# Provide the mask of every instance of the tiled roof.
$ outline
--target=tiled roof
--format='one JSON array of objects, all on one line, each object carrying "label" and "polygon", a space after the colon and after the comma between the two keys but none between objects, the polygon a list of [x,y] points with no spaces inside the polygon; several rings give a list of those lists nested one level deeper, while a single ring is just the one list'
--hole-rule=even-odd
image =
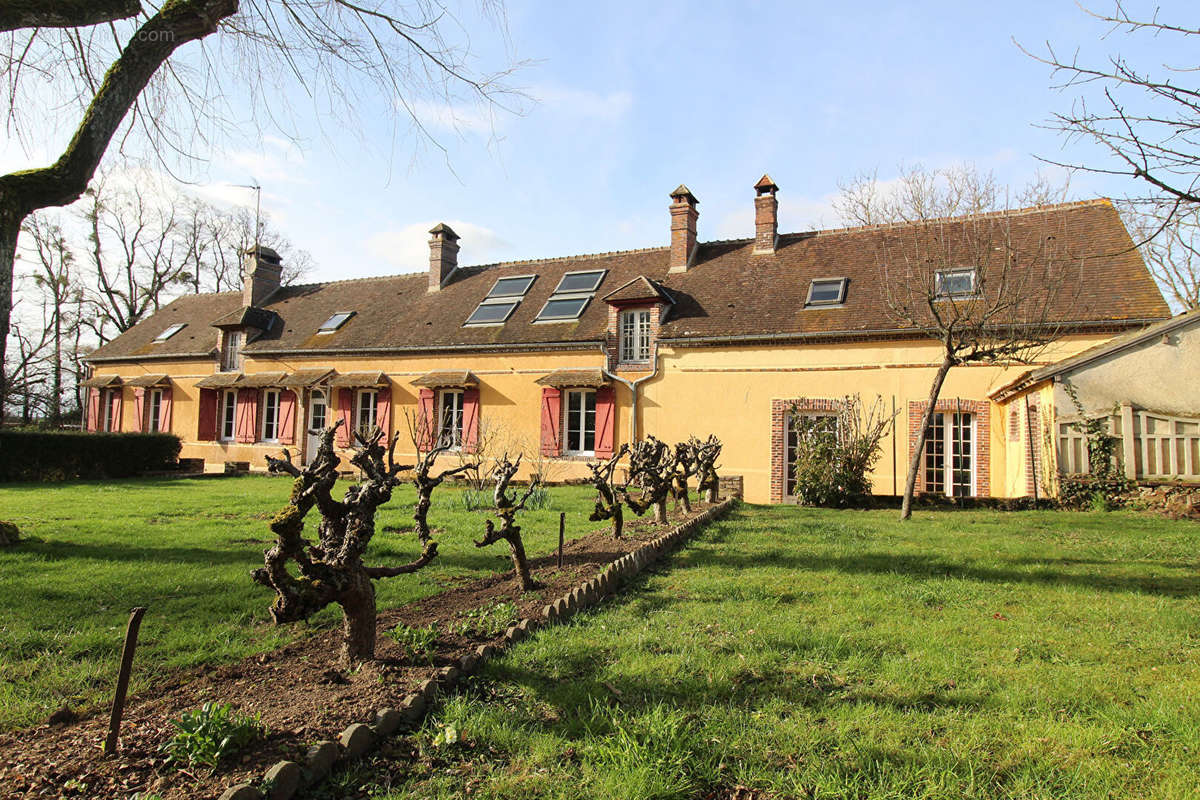
[{"label": "tiled roof", "polygon": [[[282,320],[242,350],[248,355],[269,354],[507,349],[552,346],[598,347],[605,334],[608,306],[594,299],[577,321],[532,324],[564,272],[583,269],[608,270],[595,295],[600,299],[642,276],[667,290],[676,303],[660,330],[662,339],[678,343],[781,337],[871,336],[898,332],[879,285],[884,254],[903,243],[905,225],[887,225],[781,235],[774,253],[753,254],[754,239],[702,243],[687,273],[668,273],[668,247],[459,268],[439,292],[427,293],[427,272],[283,287],[262,304]],[[1010,216],[1013,236],[1027,239],[1053,236],[1056,249],[1069,257],[1069,279],[1081,290],[1060,295],[1051,311],[1056,322],[1104,322],[1119,326],[1167,318],[1168,309],[1109,200],[1093,200],[1019,212]],[[184,296],[93,353],[94,360],[209,353],[216,343],[212,322],[241,308],[241,293]],[[504,325],[463,327],[465,320],[500,277],[537,274],[538,279]],[[804,308],[812,278],[849,277],[846,301],[838,307]],[[336,311],[357,312],[336,332],[317,335],[317,328]],[[151,343],[169,324],[186,321],[188,327],[161,344]],[[952,219],[944,227],[951,232],[972,222]]]},{"label": "tiled roof", "polygon": [[641,275],[602,297],[603,302],[614,303],[621,303],[633,301],[647,300],[658,302],[674,303],[674,299],[655,281]]},{"label": "tiled roof", "polygon": [[471,371],[459,370],[441,370],[429,372],[412,381],[410,385],[429,388],[442,388],[446,387],[457,388],[472,387],[478,385],[478,380]]},{"label": "tiled roof", "polygon": [[383,386],[388,384],[388,378],[380,371],[361,371],[359,372],[337,373],[330,380],[328,384],[332,387],[368,387]]},{"label": "tiled roof", "polygon": [[599,387],[608,385],[611,381],[607,378],[599,368],[585,369],[557,369],[538,379],[534,382],[541,385],[560,388],[575,387]]}]

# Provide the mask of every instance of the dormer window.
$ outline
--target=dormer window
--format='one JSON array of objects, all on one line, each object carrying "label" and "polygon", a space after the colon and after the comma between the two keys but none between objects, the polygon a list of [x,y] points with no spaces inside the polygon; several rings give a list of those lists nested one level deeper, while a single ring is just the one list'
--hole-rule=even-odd
[{"label": "dormer window", "polygon": [[644,363],[650,361],[651,339],[651,310],[647,309],[624,310],[620,314],[619,341],[619,360],[623,363]]},{"label": "dormer window", "polygon": [[941,298],[967,297],[977,293],[976,283],[977,274],[974,268],[937,271],[935,278],[935,288],[936,296]]},{"label": "dormer window", "polygon": [[331,333],[337,330],[349,319],[354,315],[354,312],[338,312],[329,317],[318,329],[317,334],[326,334]]},{"label": "dormer window", "polygon": [[241,351],[245,335],[240,331],[226,331],[223,337],[221,359],[221,371],[230,372],[240,371],[242,362]]},{"label": "dormer window", "polygon": [[806,307],[839,305],[844,303],[848,279],[844,277],[832,278],[815,279],[810,283],[808,295],[806,302]]},{"label": "dormer window", "polygon": [[153,343],[161,343],[166,341],[186,327],[186,323],[176,323],[166,329],[155,338],[153,339]]}]

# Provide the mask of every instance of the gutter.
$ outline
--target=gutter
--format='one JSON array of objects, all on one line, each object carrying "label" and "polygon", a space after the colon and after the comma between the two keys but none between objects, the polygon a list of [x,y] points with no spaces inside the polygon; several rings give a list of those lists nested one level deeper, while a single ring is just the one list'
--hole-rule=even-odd
[{"label": "gutter", "polygon": [[585,341],[574,342],[550,342],[516,343],[431,346],[395,346],[309,349],[243,349],[243,355],[252,356],[310,356],[371,354],[465,352],[496,351],[506,352],[517,351],[570,350],[586,350],[603,343],[599,340]]},{"label": "gutter", "polygon": [[[607,377],[628,387],[631,393],[630,426],[630,445],[638,441],[637,419],[638,401],[638,387],[644,382],[649,380],[657,375],[659,360],[658,348],[656,343],[654,355],[652,359],[652,369],[650,373],[635,380],[630,381],[611,372],[606,367],[602,368],[602,373]],[[605,365],[608,361],[607,344],[601,344],[601,351],[605,359]]]},{"label": "gutter", "polygon": [[153,354],[134,354],[119,356],[87,356],[82,360],[86,363],[129,362],[152,360],[164,360],[210,358],[214,355],[211,351],[202,353],[175,353]]}]

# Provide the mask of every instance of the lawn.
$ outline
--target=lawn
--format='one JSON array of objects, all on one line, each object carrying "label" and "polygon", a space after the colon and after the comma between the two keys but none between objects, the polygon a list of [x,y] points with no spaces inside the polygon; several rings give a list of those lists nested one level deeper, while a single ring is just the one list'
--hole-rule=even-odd
[{"label": "lawn", "polygon": [[[248,577],[271,540],[266,521],[286,503],[291,482],[283,478],[243,477],[239,478],[137,480],[39,485],[0,485],[0,517],[15,522],[30,541],[0,553],[0,731],[39,723],[65,703],[78,710],[105,703],[110,698],[128,611],[135,605],[147,605],[131,692],[142,691],[175,669],[225,662],[275,648],[306,631],[306,625],[270,626],[267,611],[274,596]],[[512,568],[503,543],[478,550],[469,539],[482,537],[485,513],[465,511],[461,490],[447,485],[435,491],[429,520],[439,544],[439,557],[420,573],[377,582],[380,608],[395,606],[435,593],[456,583]],[[521,514],[522,533],[530,553],[547,552],[557,545],[558,512],[567,512],[568,539],[601,526],[586,520],[594,492],[584,487],[552,488],[548,508]],[[406,563],[420,552],[410,528],[415,490],[405,485],[382,511],[367,563]],[[312,619],[311,626],[338,625],[341,612],[331,607]]]},{"label": "lawn", "polygon": [[[1118,513],[917,512],[911,525],[896,524],[894,512],[820,511],[781,507],[745,507],[706,531],[620,596],[560,627],[544,630],[489,665],[429,718],[413,742],[425,757],[414,761],[382,758],[339,779],[341,786],[367,786],[378,798],[697,798],[740,785],[782,798],[1180,798],[1200,796],[1200,609],[1196,524]],[[460,743],[444,744],[449,729]]]}]

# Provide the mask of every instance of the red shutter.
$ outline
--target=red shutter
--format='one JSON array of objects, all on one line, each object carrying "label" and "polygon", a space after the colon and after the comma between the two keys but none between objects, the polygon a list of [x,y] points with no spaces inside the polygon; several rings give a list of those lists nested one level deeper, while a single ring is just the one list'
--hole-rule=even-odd
[{"label": "red shutter", "polygon": [[91,388],[88,390],[87,403],[87,431],[91,432],[95,432],[100,429],[100,390],[96,388]]},{"label": "red shutter", "polygon": [[557,456],[561,454],[560,422],[561,418],[561,390],[553,387],[543,387],[541,410],[541,454],[547,456]]},{"label": "red shutter", "polygon": [[240,443],[253,443],[256,439],[255,425],[257,417],[257,404],[258,390],[245,388],[237,390],[236,407],[236,417],[235,440]]},{"label": "red shutter", "polygon": [[351,433],[354,427],[353,412],[354,391],[349,388],[341,388],[338,393],[338,412],[343,423],[338,429],[336,437],[337,446],[345,448],[349,447],[352,441]]},{"label": "red shutter", "polygon": [[597,458],[607,459],[611,457],[614,451],[615,393],[613,387],[599,387],[595,393],[595,454]]},{"label": "red shutter", "polygon": [[383,388],[378,391],[376,405],[376,424],[383,431],[386,441],[390,435],[391,401],[391,392],[390,388]]},{"label": "red shutter", "polygon": [[199,393],[197,439],[201,441],[215,441],[217,432],[218,392],[213,389],[201,389]]},{"label": "red shutter", "polygon": [[278,422],[279,428],[278,437],[280,444],[293,444],[295,440],[295,417],[296,397],[292,391],[281,390],[279,398]]},{"label": "red shutter", "polygon": [[120,432],[122,428],[122,389],[112,389],[112,401],[109,431]]},{"label": "red shutter", "polygon": [[159,431],[165,433],[169,433],[171,429],[172,413],[172,389],[168,387],[161,390]]},{"label": "red shutter", "polygon": [[426,451],[431,449],[438,432],[435,417],[435,394],[433,389],[422,387],[419,391],[418,408],[418,450]]},{"label": "red shutter", "polygon": [[479,388],[465,388],[463,392],[463,450],[467,453],[474,453],[478,445],[479,431]]},{"label": "red shutter", "polygon": [[139,387],[133,389],[134,407],[134,413],[133,432],[144,432],[146,426],[144,421],[145,403],[145,389]]}]

